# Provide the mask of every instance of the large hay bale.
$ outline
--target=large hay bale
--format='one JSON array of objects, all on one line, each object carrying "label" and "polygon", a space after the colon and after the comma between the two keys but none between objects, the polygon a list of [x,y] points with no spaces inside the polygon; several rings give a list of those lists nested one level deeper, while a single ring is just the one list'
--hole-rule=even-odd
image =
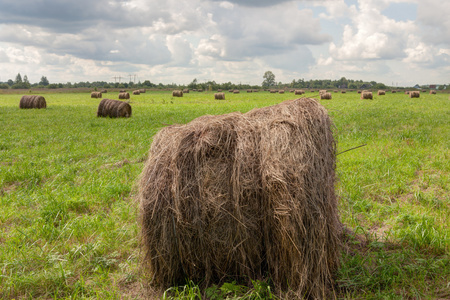
[{"label": "large hay bale", "polygon": [[361,94],[360,100],[361,99],[373,99],[373,95],[372,92],[367,91],[363,91]]},{"label": "large hay bale", "polygon": [[141,91],[140,93],[140,90],[134,90],[133,93],[133,95],[140,95]]},{"label": "large hay bale", "polygon": [[419,98],[420,96],[420,91],[410,91],[409,93],[409,97],[412,98]]},{"label": "large hay bale", "polygon": [[220,93],[216,93],[214,94],[215,98],[215,100],[225,100],[225,93],[221,92]]},{"label": "large hay bale", "polygon": [[332,94],[329,92],[324,92],[326,93],[321,93],[320,96],[321,101],[323,99],[329,100],[332,99]]},{"label": "large hay bale", "polygon": [[334,190],[335,176],[335,144],[331,130],[331,122],[325,109],[314,99],[303,98],[289,101],[270,107],[255,109],[245,114],[235,113],[218,116],[202,116],[185,125],[174,125],[164,128],[154,136],[147,161],[141,176],[139,188],[141,234],[146,256],[144,261],[155,284],[165,288],[182,283],[188,278],[205,286],[232,278],[242,282],[269,276],[277,291],[286,291],[296,297],[324,298],[333,282],[332,275],[339,264],[341,225],[338,217],[337,202]]},{"label": "large hay bale", "polygon": [[383,90],[378,90],[377,94],[378,96],[383,95],[385,95],[385,91]]},{"label": "large hay bale", "polygon": [[129,103],[117,100],[107,99],[103,99],[99,104],[97,112],[97,117],[109,117],[113,118],[118,117],[131,117],[132,111],[131,107]]},{"label": "large hay bale", "polygon": [[130,99],[130,96],[128,92],[120,92],[118,98],[121,99]]},{"label": "large hay bale", "polygon": [[25,95],[23,96],[22,96],[20,101],[19,106],[22,109],[28,109],[35,108],[37,109],[46,108],[46,101],[44,97],[43,96],[35,95]]},{"label": "large hay bale", "polygon": [[91,98],[102,98],[102,93],[100,92],[91,92]]},{"label": "large hay bale", "polygon": [[183,91],[179,90],[175,90],[172,92],[172,96],[175,97],[183,97]]}]

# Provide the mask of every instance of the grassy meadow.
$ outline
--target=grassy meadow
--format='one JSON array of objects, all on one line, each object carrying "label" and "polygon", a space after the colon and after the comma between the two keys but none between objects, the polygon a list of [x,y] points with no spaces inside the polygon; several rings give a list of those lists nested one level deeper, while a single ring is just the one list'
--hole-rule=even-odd
[{"label": "grassy meadow", "polygon": [[[215,101],[213,92],[192,92],[176,99],[170,92],[149,91],[140,95],[131,95],[132,117],[127,119],[96,118],[96,110],[101,99],[91,99],[89,93],[41,93],[47,101],[47,109],[19,109],[20,94],[0,94],[0,299],[138,299],[142,298],[199,299],[201,294],[194,283],[164,291],[147,290],[149,280],[141,271],[137,220],[136,185],[154,134],[165,125],[186,123],[204,114],[222,114],[237,111],[242,112],[296,98],[293,93],[273,94],[266,92],[233,94],[226,92],[226,100]],[[334,130],[338,145],[336,190],[338,195],[341,220],[354,234],[349,233],[346,242],[349,246],[342,254],[342,263],[336,278],[336,297],[344,299],[425,299],[450,298],[450,102],[448,94],[431,95],[425,92],[416,100],[402,93],[374,96],[374,100],[361,100],[356,92],[345,93],[333,93],[333,99],[319,101],[327,108],[335,126]],[[254,287],[248,289],[232,282],[210,289],[212,299],[276,299],[266,282],[255,282]],[[119,93],[109,92],[102,97],[116,99]],[[304,96],[319,98],[317,93],[308,93]]]}]

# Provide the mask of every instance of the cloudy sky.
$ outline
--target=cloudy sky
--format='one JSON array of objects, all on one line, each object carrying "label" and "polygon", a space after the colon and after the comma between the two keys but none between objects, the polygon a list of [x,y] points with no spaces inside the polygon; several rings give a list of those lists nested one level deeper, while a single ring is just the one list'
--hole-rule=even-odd
[{"label": "cloudy sky", "polygon": [[389,85],[408,86],[416,84],[450,83],[450,0],[332,0],[324,1],[306,0],[300,1],[276,0],[89,0],[0,0],[0,81],[14,80],[17,74],[26,75],[31,83],[37,82],[45,75],[51,83],[89,81],[101,81],[114,82],[120,76],[122,82],[149,80],[153,82],[187,84],[195,78],[200,82],[207,81],[261,84],[264,72],[270,70],[276,75],[276,81],[290,82],[294,79],[337,79],[344,77],[351,79],[374,80]]}]

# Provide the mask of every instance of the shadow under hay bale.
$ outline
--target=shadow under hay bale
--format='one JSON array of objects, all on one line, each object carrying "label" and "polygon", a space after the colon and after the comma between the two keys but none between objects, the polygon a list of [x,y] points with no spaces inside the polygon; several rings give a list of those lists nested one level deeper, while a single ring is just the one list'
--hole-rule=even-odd
[{"label": "shadow under hay bale", "polygon": [[130,94],[127,92],[120,92],[118,98],[121,99],[130,99]]},{"label": "shadow under hay bale", "polygon": [[35,95],[25,95],[23,96],[22,96],[20,101],[19,106],[22,109],[31,109],[35,108],[37,109],[46,108],[46,101],[44,97],[43,96]]},{"label": "shadow under hay bale", "polygon": [[333,282],[332,275],[339,265],[341,225],[338,217],[337,202],[334,190],[335,176],[335,144],[331,130],[331,122],[325,109],[314,99],[303,98],[284,102],[274,106],[253,110],[245,114],[235,113],[218,116],[202,116],[185,125],[174,125],[164,128],[154,136],[147,161],[141,176],[139,188],[141,235],[146,254],[144,261],[156,285],[166,288],[183,282],[187,279],[201,282],[203,287],[232,278],[241,282],[270,277],[276,290],[286,292],[297,297],[325,298]]},{"label": "shadow under hay bale", "polygon": [[215,98],[215,100],[225,100],[225,93],[221,92],[220,93],[216,93],[214,94]]},{"label": "shadow under hay bale", "polygon": [[109,99],[103,99],[99,104],[97,112],[97,117],[109,117],[113,118],[120,117],[131,117],[132,111],[130,104],[122,101]]}]

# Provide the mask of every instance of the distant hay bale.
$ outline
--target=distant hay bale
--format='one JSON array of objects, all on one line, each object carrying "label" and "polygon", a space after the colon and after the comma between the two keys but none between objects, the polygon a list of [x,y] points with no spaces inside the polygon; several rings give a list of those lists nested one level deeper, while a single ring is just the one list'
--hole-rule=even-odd
[{"label": "distant hay bale", "polygon": [[130,94],[127,92],[120,92],[118,96],[119,99],[130,99]]},{"label": "distant hay bale", "polygon": [[192,280],[206,287],[213,283],[218,284],[229,278],[242,282],[269,277],[277,291],[283,291],[291,298],[325,299],[333,285],[333,276],[339,264],[342,226],[339,220],[334,184],[336,150],[331,121],[324,107],[313,99],[304,98],[284,102],[274,106],[253,110],[245,114],[234,113],[218,116],[202,116],[184,125],[174,125],[164,128],[155,135],[140,179],[139,190],[141,239],[145,252],[144,264],[154,285],[165,288]]},{"label": "distant hay bale", "polygon": [[37,109],[46,108],[46,101],[44,97],[43,96],[35,95],[25,95],[23,96],[22,96],[20,101],[19,106],[22,109],[31,109],[35,108]]},{"label": "distant hay bale", "polygon": [[146,93],[146,89],[140,89],[140,91],[139,89],[140,93]]},{"label": "distant hay bale", "polygon": [[253,89],[253,92],[259,92],[259,90],[257,89]]},{"label": "distant hay bale", "polygon": [[183,89],[183,93],[189,93],[189,89]]},{"label": "distant hay bale", "polygon": [[345,90],[341,90],[341,93],[346,93],[346,91]]},{"label": "distant hay bale", "polygon": [[271,88],[270,93],[277,93],[279,91],[272,89]]},{"label": "distant hay bale", "polygon": [[127,91],[124,89],[119,90],[120,93],[125,93]]},{"label": "distant hay bale", "polygon": [[133,93],[133,95],[140,95],[141,91],[140,93],[140,90],[134,90]]},{"label": "distant hay bale", "polygon": [[235,90],[232,89],[228,90],[228,92],[233,93],[234,91]]},{"label": "distant hay bale", "polygon": [[247,89],[247,93],[252,93],[254,91],[251,89]]},{"label": "distant hay bale", "polygon": [[101,90],[101,93],[107,93],[107,91],[108,90],[105,89]]},{"label": "distant hay bale", "polygon": [[361,94],[361,90],[358,90],[357,93],[360,94]]},{"label": "distant hay bale", "polygon": [[392,90],[391,93],[397,93],[397,91],[396,90]]},{"label": "distant hay bale", "polygon": [[233,91],[234,94],[239,94],[240,92],[240,91],[236,89],[234,90]]},{"label": "distant hay bale", "polygon": [[102,92],[91,92],[91,98],[102,98]]},{"label": "distant hay bale", "polygon": [[222,92],[222,89],[217,89],[217,92]]},{"label": "distant hay bale", "polygon": [[97,117],[109,117],[113,118],[120,117],[131,117],[132,111],[131,107],[129,103],[117,100],[107,99],[103,99],[99,104],[97,112]]},{"label": "distant hay bale", "polygon": [[383,95],[385,95],[385,91],[383,90],[378,90],[377,94],[378,96]]},{"label": "distant hay bale", "polygon": [[305,91],[303,90],[295,90],[294,93],[296,95],[301,95],[305,93]]},{"label": "distant hay bale", "polygon": [[327,93],[327,90],[319,90],[319,94]]},{"label": "distant hay bale", "polygon": [[419,98],[420,96],[420,91],[410,91],[409,96],[411,98]]},{"label": "distant hay bale", "polygon": [[409,91],[405,91],[405,94],[409,95],[411,93]]},{"label": "distant hay bale", "polygon": [[280,94],[284,94],[285,92],[285,90],[279,90],[278,93]]},{"label": "distant hay bale", "polygon": [[197,92],[203,92],[203,89],[198,89]]},{"label": "distant hay bale", "polygon": [[221,92],[220,93],[216,93],[214,94],[215,98],[215,100],[225,100],[225,93]]},{"label": "distant hay bale", "polygon": [[336,93],[340,92],[337,90],[332,91],[335,93]]},{"label": "distant hay bale", "polygon": [[175,90],[172,92],[172,96],[175,97],[183,97],[183,91],[179,90]]},{"label": "distant hay bale", "polygon": [[422,89],[422,91],[424,94],[427,90],[426,89]]},{"label": "distant hay bale", "polygon": [[327,100],[331,100],[332,98],[332,94],[328,92],[324,93],[321,93],[320,96],[321,101],[323,99]]},{"label": "distant hay bale", "polygon": [[364,91],[361,94],[360,100],[361,99],[373,99],[373,95],[372,92]]},{"label": "distant hay bale", "polygon": [[430,90],[429,94],[436,94],[436,90]]}]

